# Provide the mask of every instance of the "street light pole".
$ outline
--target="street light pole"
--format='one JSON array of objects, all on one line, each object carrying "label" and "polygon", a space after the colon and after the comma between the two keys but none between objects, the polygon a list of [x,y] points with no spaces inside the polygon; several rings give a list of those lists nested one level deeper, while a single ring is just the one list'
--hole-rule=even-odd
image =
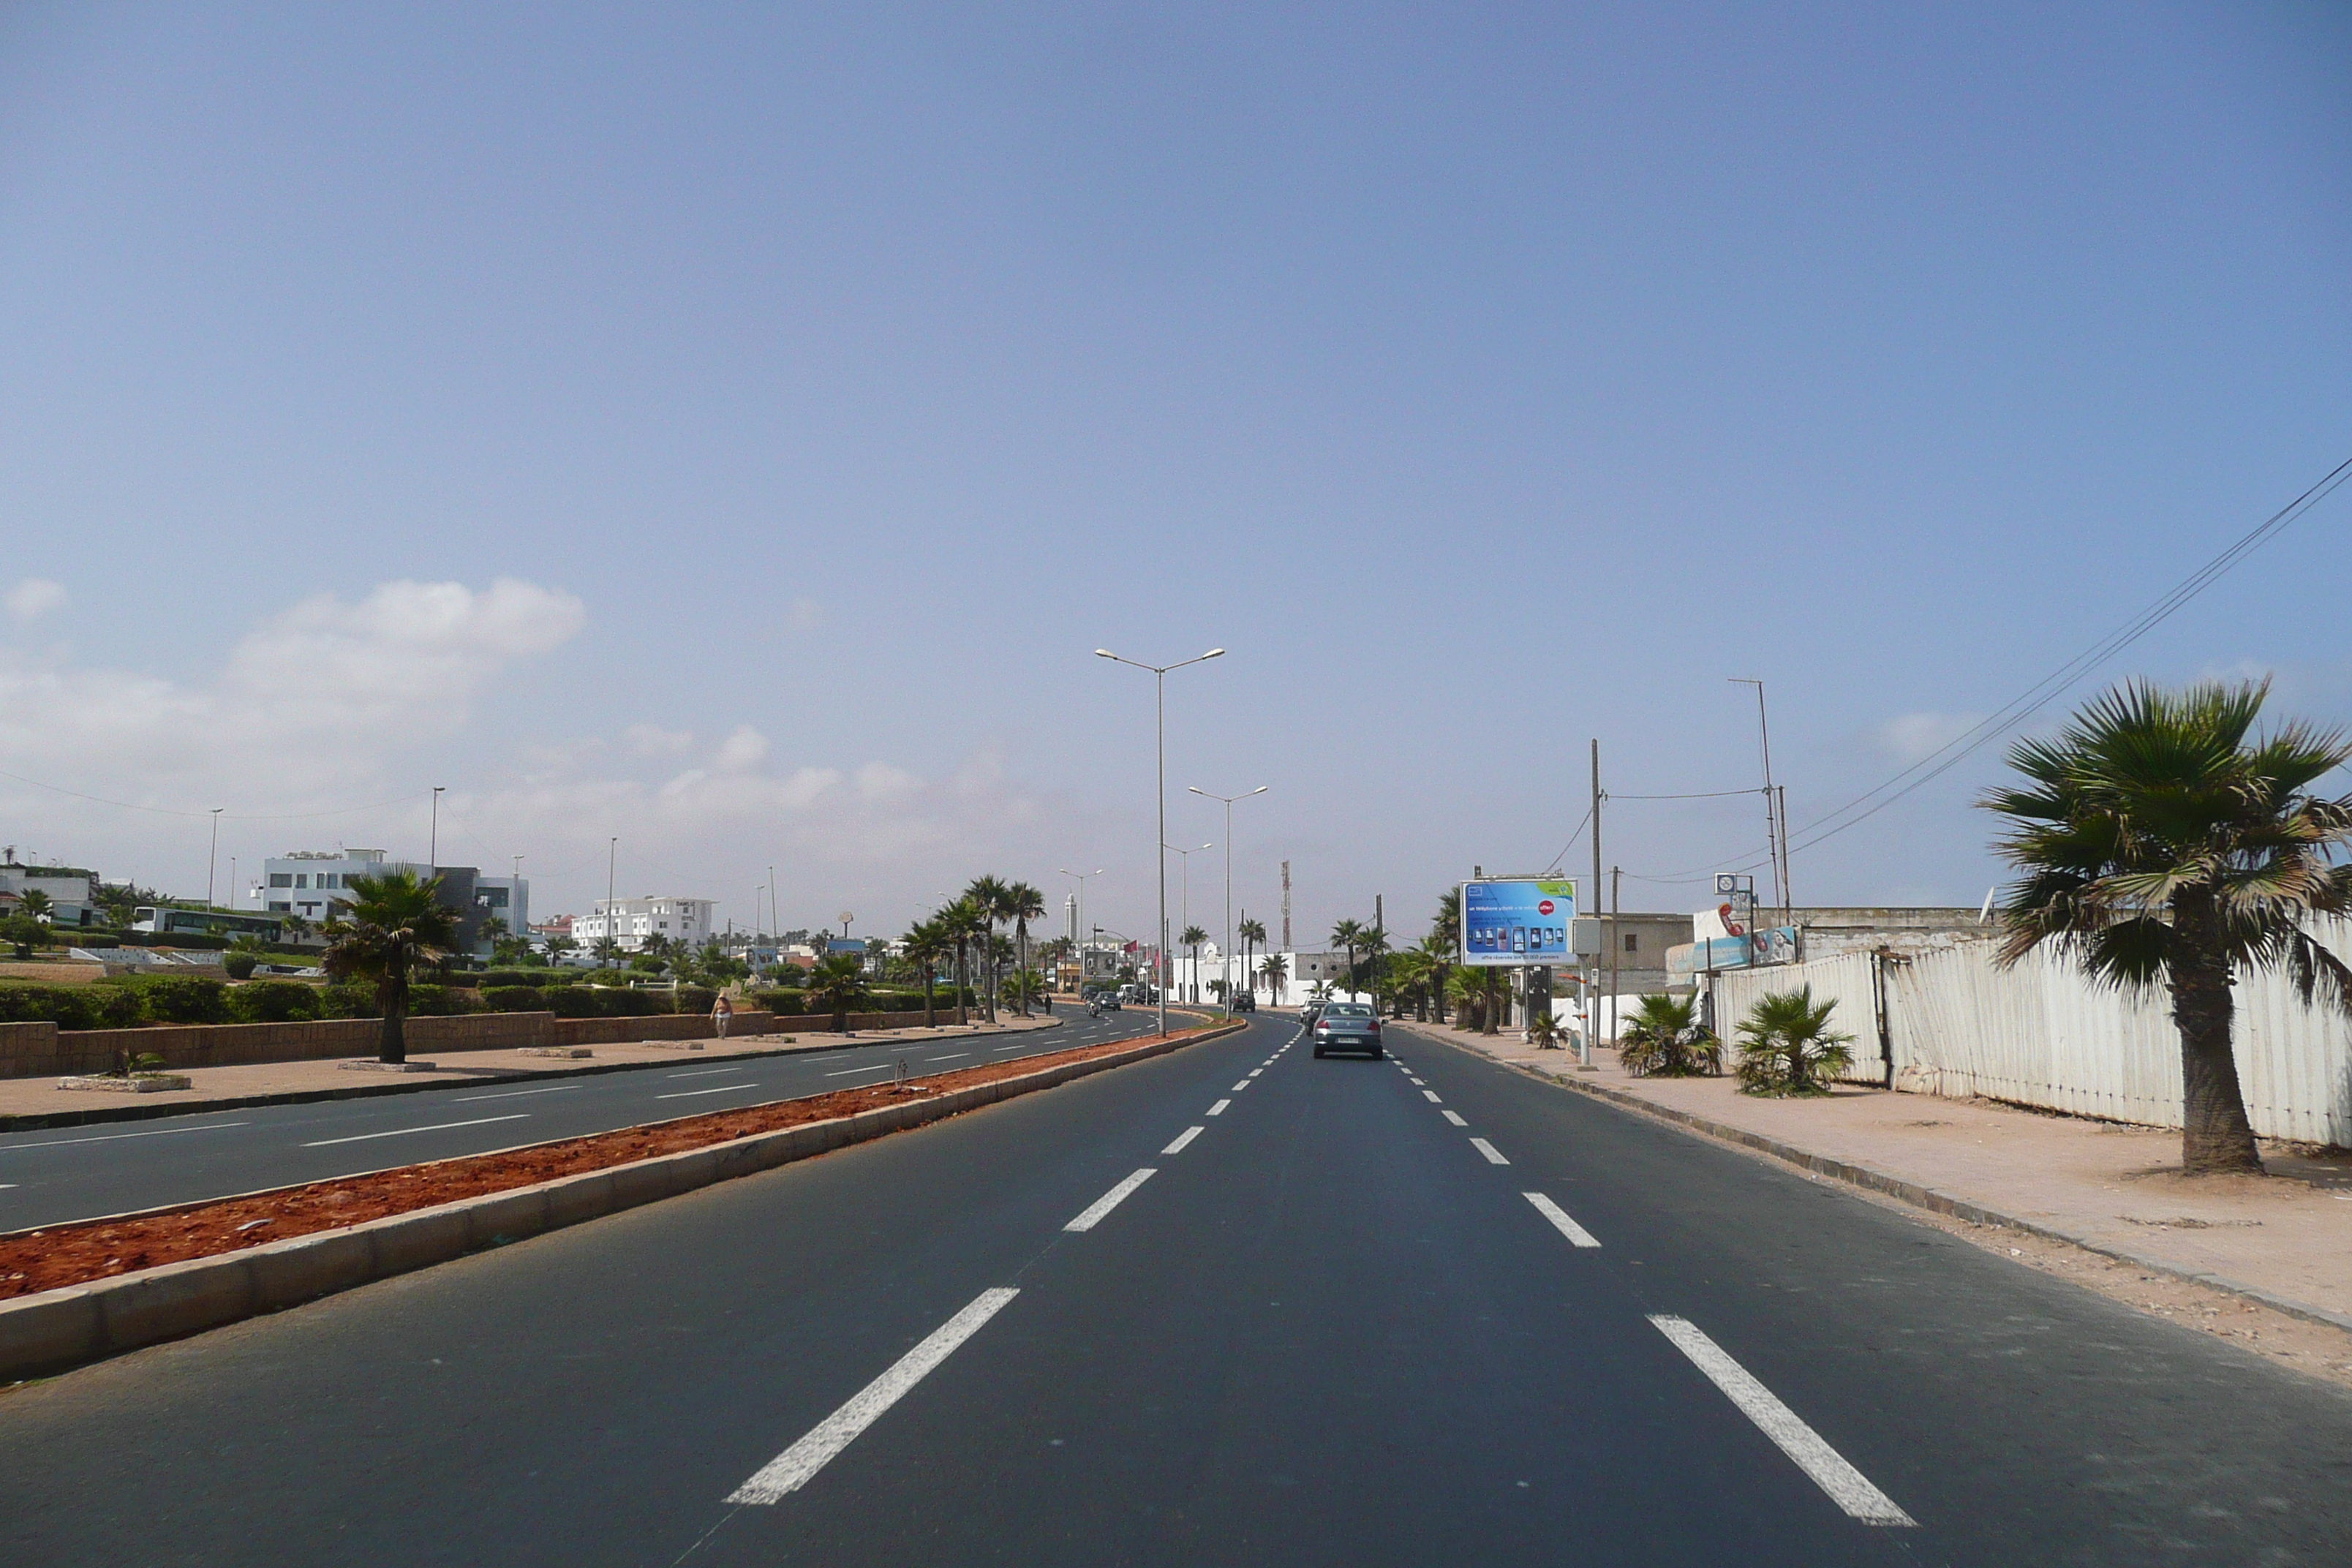
[{"label": "street light pole", "polygon": [[[1224,946],[1221,951],[1221,970],[1225,980],[1225,997],[1229,1011],[1234,984],[1230,965],[1230,956],[1233,939],[1232,872],[1232,807],[1235,801],[1265,793],[1268,787],[1264,785],[1233,797],[1221,796],[1194,786],[1188,786],[1189,792],[1223,803],[1225,808],[1225,825],[1227,832],[1225,863],[1225,916]],[[1245,972],[1243,978],[1246,983],[1250,978]]]},{"label": "street light pole", "polygon": [[605,912],[606,918],[606,940],[613,944],[609,957],[616,959],[618,951],[617,921],[614,906],[614,897],[617,837],[614,836],[608,845],[608,894]]},{"label": "street light pole", "polygon": [[[1194,658],[1164,667],[1155,667],[1124,658],[1107,649],[1095,649],[1097,656],[1151,672],[1155,677],[1156,694],[1155,721],[1157,749],[1156,798],[1157,809],[1156,845],[1165,845],[1164,676],[1171,670],[1222,657],[1225,650],[1219,647]],[[1166,995],[1170,977],[1167,942],[1164,849],[1156,851],[1159,934],[1158,1033],[1163,1037],[1167,1035]]]},{"label": "street light pole", "polygon": [[1764,683],[1760,679],[1727,678],[1730,683],[1753,685],[1759,703],[1759,732],[1763,769],[1763,790],[1768,817],[1768,854],[1773,871],[1776,897],[1785,914],[1787,880],[1786,859],[1787,826],[1783,814],[1779,811],[1770,769],[1768,723]]},{"label": "street light pole", "polygon": [[1073,879],[1077,882],[1077,921],[1075,934],[1077,945],[1077,959],[1080,971],[1080,991],[1083,997],[1087,978],[1085,967],[1085,955],[1088,932],[1085,921],[1084,904],[1086,881],[1089,877],[1102,875],[1102,868],[1091,873],[1076,873],[1064,868],[1057,868],[1058,873]]},{"label": "street light pole", "polygon": [[[1180,915],[1178,924],[1178,932],[1190,929],[1189,915],[1189,854],[1195,851],[1162,843],[1161,849],[1180,854]],[[1199,984],[1196,960],[1191,984],[1191,1000],[1197,1003]],[[1213,847],[1213,844],[1206,843],[1195,847],[1202,850]]]},{"label": "street light pole", "polygon": [[212,808],[211,845],[208,855],[207,896],[207,911],[215,908],[215,879],[216,870],[218,822],[225,808]]},{"label": "street light pole", "polygon": [[427,869],[428,879],[437,874],[437,806],[439,795],[445,792],[446,786],[432,786],[432,812]]}]

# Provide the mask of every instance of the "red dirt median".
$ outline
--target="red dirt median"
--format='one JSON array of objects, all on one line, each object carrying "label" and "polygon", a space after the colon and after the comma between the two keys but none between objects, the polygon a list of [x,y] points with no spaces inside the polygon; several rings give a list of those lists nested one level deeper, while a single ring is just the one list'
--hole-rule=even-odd
[{"label": "red dirt median", "polygon": [[[1141,1037],[887,1084],[840,1090],[808,1098],[689,1117],[496,1153],[469,1156],[196,1205],[125,1219],[77,1222],[0,1237],[0,1300],[194,1258],[209,1257],[663,1155],[685,1152],[1109,1055],[1160,1038]],[[1178,1040],[1207,1030],[1173,1031]]]}]

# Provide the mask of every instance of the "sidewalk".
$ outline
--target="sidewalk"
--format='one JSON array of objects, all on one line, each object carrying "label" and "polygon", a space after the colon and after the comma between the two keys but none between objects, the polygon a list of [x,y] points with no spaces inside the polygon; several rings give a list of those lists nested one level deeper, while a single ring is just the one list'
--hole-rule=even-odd
[{"label": "sidewalk", "polygon": [[575,1076],[698,1061],[828,1050],[882,1043],[919,1043],[981,1034],[1002,1034],[1054,1026],[1060,1016],[1023,1018],[1007,1014],[995,1025],[859,1031],[846,1036],[831,1033],[821,1017],[815,1028],[686,1042],[597,1044],[587,1058],[530,1057],[515,1049],[475,1051],[416,1050],[413,1057],[436,1064],[435,1072],[380,1073],[345,1068],[334,1058],[188,1069],[191,1089],[139,1094],[60,1089],[55,1078],[0,1079],[0,1131],[132,1120],[248,1105],[407,1093],[504,1079]]},{"label": "sidewalk", "polygon": [[[1625,1075],[1608,1048],[1594,1051],[1594,1071],[1577,1071],[1574,1051],[1536,1051],[1509,1032],[1492,1037],[1404,1021],[1398,1030],[1472,1049],[1572,1088],[1690,1123],[1819,1173],[1973,1225],[2019,1229],[2243,1298],[2302,1320],[2352,1332],[2352,1156],[2315,1157],[2273,1144],[2263,1150],[2271,1177],[2182,1178],[2179,1173],[2180,1134],[2038,1113],[1990,1102],[1841,1086],[1827,1099],[1775,1100],[1741,1096],[1731,1078],[1646,1079]],[[2139,1305],[2147,1281],[2135,1279],[2121,1295]],[[2000,1249],[2024,1255],[2009,1236],[1997,1236]]]}]

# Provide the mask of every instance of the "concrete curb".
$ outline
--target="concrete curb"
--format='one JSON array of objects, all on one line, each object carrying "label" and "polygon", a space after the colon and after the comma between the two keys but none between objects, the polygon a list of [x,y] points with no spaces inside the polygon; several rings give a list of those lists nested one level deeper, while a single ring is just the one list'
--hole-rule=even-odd
[{"label": "concrete curb", "polygon": [[[495,1076],[408,1083],[372,1084],[230,1097],[206,1100],[112,1105],[54,1112],[0,1115],[0,1133],[75,1127],[110,1122],[149,1120],[278,1104],[299,1104],[438,1091],[512,1079],[540,1080],[677,1068],[677,1060],[612,1062],[569,1069],[497,1070]],[[875,1036],[838,1037],[826,1030],[818,1040],[729,1055],[727,1060],[746,1060],[846,1049],[886,1042]],[[1009,1032],[999,1028],[970,1028],[932,1037],[938,1041]],[[1061,1027],[1066,1021],[1056,1016],[1041,1026],[1043,1030]]]},{"label": "concrete curb", "polygon": [[1415,1037],[1472,1054],[1550,1085],[1567,1089],[1687,1131],[1761,1152],[1812,1173],[1932,1212],[1985,1226],[2011,1229],[2077,1247],[2163,1275],[2221,1290],[2301,1320],[2352,1332],[2352,1317],[2300,1302],[2257,1287],[2158,1258],[2098,1239],[2010,1215],[1876,1169],[1822,1155],[1774,1138],[1651,1101],[1613,1088],[1547,1074],[1529,1066],[1488,1056],[1439,1035],[1411,1028]]},{"label": "concrete curb", "polygon": [[934,1121],[1237,1032],[1246,1025],[1237,1024],[919,1100],[398,1215],[220,1256],[180,1262],[0,1302],[0,1382],[42,1375],[143,1346],[176,1339],[372,1282]]}]

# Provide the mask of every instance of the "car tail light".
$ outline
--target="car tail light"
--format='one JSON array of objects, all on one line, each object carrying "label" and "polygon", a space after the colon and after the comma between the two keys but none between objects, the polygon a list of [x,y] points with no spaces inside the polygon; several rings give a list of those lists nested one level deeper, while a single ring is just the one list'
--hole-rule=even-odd
[{"label": "car tail light", "polygon": [[1380,1021],[1375,1017],[1369,1022],[1368,1031],[1377,1035],[1381,1029]]}]

